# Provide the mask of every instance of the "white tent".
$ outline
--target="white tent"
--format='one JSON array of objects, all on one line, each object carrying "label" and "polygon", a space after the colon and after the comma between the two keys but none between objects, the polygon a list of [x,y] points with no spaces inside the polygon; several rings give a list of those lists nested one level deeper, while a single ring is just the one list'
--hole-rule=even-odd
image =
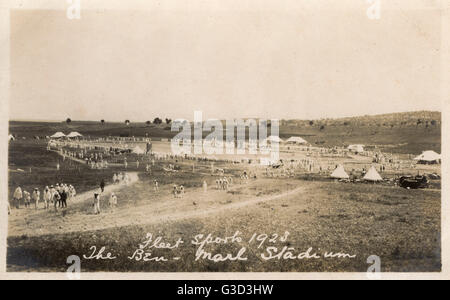
[{"label": "white tent", "polygon": [[348,179],[350,178],[348,174],[346,172],[343,166],[341,165],[339,165],[333,172],[331,175],[332,178],[339,179]]},{"label": "white tent", "polygon": [[267,142],[276,143],[280,143],[284,141],[280,138],[278,137],[280,136],[270,136],[266,139]]},{"label": "white tent", "polygon": [[441,159],[441,155],[437,153],[434,151],[424,151],[422,154],[415,158],[413,159],[421,162],[426,162],[430,163],[435,162],[439,162]]},{"label": "white tent", "polygon": [[138,154],[143,154],[146,152],[138,146],[136,146],[132,151],[133,153]]},{"label": "white tent", "polygon": [[364,145],[358,144],[354,144],[356,145],[349,145],[347,149],[354,152],[359,153],[364,152]]},{"label": "white tent", "polygon": [[69,138],[82,137],[82,135],[80,133],[76,132],[72,132],[68,134],[67,137]]},{"label": "white tent", "polygon": [[8,141],[12,141],[15,140],[14,136],[10,134],[9,133],[8,140]]},{"label": "white tent", "polygon": [[287,143],[298,144],[307,144],[307,141],[300,137],[293,137],[295,136],[291,137],[286,141]]},{"label": "white tent", "polygon": [[369,181],[382,181],[383,179],[377,171],[374,166],[372,166],[364,177],[363,179]]},{"label": "white tent", "polygon": [[50,137],[53,138],[61,138],[66,136],[64,133],[60,132],[56,132],[55,134]]}]

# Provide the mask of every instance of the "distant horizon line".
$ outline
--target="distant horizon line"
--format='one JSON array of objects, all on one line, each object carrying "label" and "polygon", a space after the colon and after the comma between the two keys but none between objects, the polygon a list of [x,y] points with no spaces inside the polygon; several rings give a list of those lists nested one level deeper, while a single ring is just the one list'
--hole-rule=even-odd
[{"label": "distant horizon line", "polygon": [[[348,116],[336,117],[312,118],[313,119],[303,118],[282,118],[277,120],[284,121],[309,121],[330,120],[334,120],[350,118],[367,117],[374,117],[378,116],[399,114],[416,113],[424,112],[435,113],[442,113],[442,111],[436,110],[415,110],[413,111],[394,112],[388,113],[383,113],[369,114]],[[65,119],[55,120],[33,119],[9,119],[9,122],[34,122],[57,123],[66,123],[67,118],[70,118],[72,122],[99,122],[103,119],[98,120],[88,119],[73,119],[67,116]],[[246,117],[244,118],[232,118],[235,119],[244,119],[242,120],[251,119],[255,119],[272,120],[268,118],[254,117]],[[109,121],[105,119],[105,123],[124,123],[127,118],[124,118],[122,121],[114,120]],[[148,121],[152,122],[156,117],[154,117],[153,120],[151,119],[143,121],[134,121],[130,119],[130,123],[145,123]],[[229,120],[229,118],[221,118],[218,120]],[[159,118],[164,122],[166,117]],[[172,121],[178,119],[174,118]],[[194,120],[187,120],[192,122]],[[278,118],[272,118],[273,120]]]}]

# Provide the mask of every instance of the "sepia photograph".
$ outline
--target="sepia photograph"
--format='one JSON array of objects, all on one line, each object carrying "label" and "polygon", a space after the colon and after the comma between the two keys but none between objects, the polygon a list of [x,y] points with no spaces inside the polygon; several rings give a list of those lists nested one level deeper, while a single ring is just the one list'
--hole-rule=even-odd
[{"label": "sepia photograph", "polygon": [[[295,279],[296,274],[323,274],[324,278],[359,274],[359,278],[378,279],[395,274],[446,277],[445,211],[445,115],[448,102],[448,2],[415,0],[221,1],[94,1],[72,0],[64,1],[11,1],[2,9],[1,36],[6,43],[1,53],[3,143],[2,182],[2,278],[49,274],[73,280],[100,273],[109,276],[173,274],[174,278],[188,278],[191,273],[204,278],[251,278],[252,274],[275,274],[278,279]],[[185,285],[177,294],[196,293]]]}]

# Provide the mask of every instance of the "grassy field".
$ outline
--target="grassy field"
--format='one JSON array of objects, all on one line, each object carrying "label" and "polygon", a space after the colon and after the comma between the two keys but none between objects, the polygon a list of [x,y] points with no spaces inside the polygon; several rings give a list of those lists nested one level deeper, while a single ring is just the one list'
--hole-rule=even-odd
[{"label": "grassy field", "polygon": [[[160,272],[164,271],[171,272],[203,271],[306,272],[328,271],[365,272],[368,266],[365,260],[371,255],[378,255],[381,259],[383,272],[439,272],[441,267],[440,238],[440,192],[423,190],[411,191],[398,188],[365,184],[358,185],[329,182],[309,182],[298,180],[285,182],[281,188],[279,182],[263,180],[252,182],[249,186],[241,185],[232,193],[203,200],[196,191],[181,200],[161,197],[149,197],[144,195],[145,183],[133,189],[135,193],[124,190],[119,194],[121,213],[104,216],[95,222],[104,222],[121,217],[135,220],[139,223],[137,212],[126,211],[127,207],[138,206],[138,212],[145,214],[144,219],[150,219],[155,215],[168,214],[172,211],[183,211],[187,217],[193,210],[202,208],[208,202],[222,202],[210,204],[224,208],[205,216],[189,217],[146,224],[120,226],[90,231],[38,236],[17,236],[8,238],[8,270],[45,270],[62,271],[66,268],[65,259],[70,255],[90,255],[90,246],[105,247],[118,258],[112,261],[83,260],[82,267],[84,271]],[[231,236],[239,230],[244,241],[237,243],[207,245],[205,249],[214,254],[237,253],[241,247],[245,247],[248,260],[244,262],[213,262],[206,260],[195,261],[196,246],[190,243],[194,236],[200,233],[221,237]],[[328,251],[352,254],[356,258],[348,259],[340,258],[300,260],[278,260],[262,261],[261,256],[269,245],[280,249],[284,246],[293,247],[299,254],[311,247],[318,253]],[[143,241],[148,232],[163,237],[165,242],[174,242],[180,237],[186,242],[178,249],[173,250],[161,249],[149,250],[153,257],[164,256],[170,260],[166,262],[145,262],[128,259]],[[235,209],[226,209],[228,199],[234,202],[244,200],[259,193],[269,194],[295,188],[302,188],[298,193],[272,201],[265,201]],[[282,236],[286,232],[290,233],[287,241],[265,242],[260,248],[258,243],[249,241],[253,233]],[[69,215],[66,220],[59,221],[66,226],[71,226]],[[192,204],[194,198],[200,207],[196,209]],[[171,260],[172,257],[181,257],[181,260]]]}]

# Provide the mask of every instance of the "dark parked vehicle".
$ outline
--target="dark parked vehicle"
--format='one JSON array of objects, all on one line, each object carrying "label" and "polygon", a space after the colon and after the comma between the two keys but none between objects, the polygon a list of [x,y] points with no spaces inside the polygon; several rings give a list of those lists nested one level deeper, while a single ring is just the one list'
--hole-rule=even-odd
[{"label": "dark parked vehicle", "polygon": [[410,176],[404,176],[399,179],[399,185],[404,188],[411,189],[416,189],[427,188],[429,185],[428,177],[419,175],[414,177]]}]

